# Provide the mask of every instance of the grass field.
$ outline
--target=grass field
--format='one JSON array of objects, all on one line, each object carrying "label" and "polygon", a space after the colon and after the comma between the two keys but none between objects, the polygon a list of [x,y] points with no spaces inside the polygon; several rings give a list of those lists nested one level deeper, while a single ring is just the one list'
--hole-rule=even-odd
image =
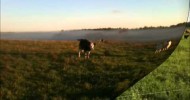
[{"label": "grass field", "polygon": [[[106,41],[106,42],[97,44],[95,49],[92,53],[90,60],[85,60],[84,57],[79,59],[77,54],[78,46],[78,41],[50,41],[10,40],[0,40],[1,45],[0,52],[0,69],[1,80],[0,78],[1,88],[1,96],[3,100],[10,99],[28,100],[39,99],[41,100],[52,99],[113,99],[139,80],[153,70],[165,60],[171,53],[174,49],[178,42],[174,42],[170,49],[159,54],[154,54],[155,48],[155,43],[130,43],[118,41]],[[180,48],[185,49],[184,46]]]},{"label": "grass field", "polygon": [[117,100],[190,100],[190,38],[186,39],[182,38],[182,39],[179,44],[175,51],[172,54],[163,64],[140,81],[117,98]]}]

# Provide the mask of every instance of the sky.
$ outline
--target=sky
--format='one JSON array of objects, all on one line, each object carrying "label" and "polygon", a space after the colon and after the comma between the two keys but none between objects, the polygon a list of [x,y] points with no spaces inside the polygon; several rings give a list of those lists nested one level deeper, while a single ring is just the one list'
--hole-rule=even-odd
[{"label": "sky", "polygon": [[188,12],[189,8],[189,0],[1,0],[1,32],[10,32],[43,31],[53,31],[66,30],[81,29],[111,27],[116,28],[120,27],[125,28],[134,28],[146,26],[167,26],[187,21]]}]

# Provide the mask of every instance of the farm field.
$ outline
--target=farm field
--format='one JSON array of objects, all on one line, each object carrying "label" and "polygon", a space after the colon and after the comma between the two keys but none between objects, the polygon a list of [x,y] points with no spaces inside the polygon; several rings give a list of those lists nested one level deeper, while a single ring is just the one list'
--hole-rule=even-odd
[{"label": "farm field", "polygon": [[118,96],[117,100],[189,100],[190,98],[190,61],[190,38],[186,39],[182,38],[179,44],[176,49],[166,61],[162,64],[155,70],[148,75],[143,79],[123,93],[122,95]]},{"label": "farm field", "polygon": [[89,99],[113,99],[139,80],[153,70],[163,62],[171,53],[179,42],[175,41],[170,49],[159,54],[154,54],[155,48],[155,43],[131,43],[119,41],[106,41],[102,43],[98,43],[95,48],[95,49],[91,54],[90,59],[86,60],[84,59],[84,55],[79,59],[77,54],[78,48],[78,41],[43,41],[21,40],[0,40],[0,58],[1,94],[2,100],[11,99],[27,100],[40,99],[80,99],[78,100]]}]

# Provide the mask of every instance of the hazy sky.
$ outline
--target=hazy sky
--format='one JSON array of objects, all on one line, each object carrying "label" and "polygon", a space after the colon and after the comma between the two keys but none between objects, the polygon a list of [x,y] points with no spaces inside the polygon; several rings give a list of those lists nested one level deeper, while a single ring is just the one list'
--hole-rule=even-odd
[{"label": "hazy sky", "polygon": [[132,28],[146,26],[158,26],[162,25],[167,26],[172,24],[176,24],[180,22],[186,22],[187,18],[189,6],[189,0],[1,0],[1,31],[52,31],[64,29],[65,30],[75,29],[90,28],[113,27],[119,27]]}]

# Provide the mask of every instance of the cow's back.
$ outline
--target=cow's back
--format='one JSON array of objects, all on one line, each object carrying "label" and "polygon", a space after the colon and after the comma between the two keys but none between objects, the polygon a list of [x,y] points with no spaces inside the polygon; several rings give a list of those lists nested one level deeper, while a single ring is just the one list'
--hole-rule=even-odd
[{"label": "cow's back", "polygon": [[78,41],[80,41],[79,45],[79,49],[86,51],[90,51],[91,50],[90,45],[90,41],[89,41],[85,39],[81,39]]}]

